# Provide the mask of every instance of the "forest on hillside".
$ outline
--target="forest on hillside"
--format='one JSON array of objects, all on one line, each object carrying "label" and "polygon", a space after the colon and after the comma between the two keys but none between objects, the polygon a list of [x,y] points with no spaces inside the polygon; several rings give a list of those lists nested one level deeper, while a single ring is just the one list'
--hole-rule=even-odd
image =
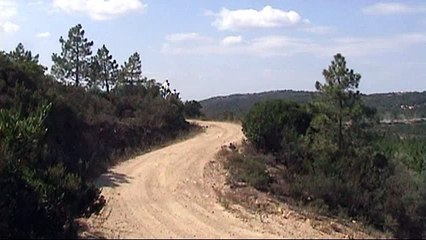
[{"label": "forest on hillside", "polygon": [[119,66],[105,45],[92,54],[94,43],[86,38],[82,25],[76,25],[70,29],[67,36],[60,38],[61,52],[52,54],[53,65],[50,74],[39,62],[39,56],[26,49],[22,44],[18,44],[15,50],[8,53],[0,51],[0,238],[75,238],[78,228],[74,221],[77,217],[88,216],[102,207],[103,201],[100,190],[93,185],[92,180],[118,161],[138,152],[145,151],[156,145],[161,144],[188,133],[195,127],[186,122],[185,117],[199,114],[199,106],[193,101],[182,103],[178,93],[170,90],[170,86],[161,85],[153,79],[148,80],[142,73],[141,55],[134,52],[123,65]]},{"label": "forest on hillside", "polygon": [[[331,63],[323,72],[324,81],[315,83],[317,91],[311,99],[303,103],[281,99],[269,100],[257,103],[241,119],[243,132],[247,139],[239,150],[222,150],[219,155],[224,161],[224,166],[228,171],[228,181],[234,189],[243,186],[242,182],[261,191],[266,192],[277,199],[316,211],[323,215],[329,215],[352,221],[357,221],[397,238],[426,238],[426,140],[424,124],[419,126],[405,125],[381,125],[377,116],[378,110],[367,105],[364,97],[358,89],[362,75],[347,67],[345,57],[336,53]],[[425,93],[401,96],[407,104],[415,104],[421,101]],[[389,100],[379,104],[391,104],[396,100]]]},{"label": "forest on hillside", "polygon": [[[318,92],[287,90],[275,91],[247,94],[238,94],[219,97],[215,97],[200,101],[204,113],[208,118],[217,119],[238,119],[243,117],[255,103],[268,100],[283,99],[297,102],[302,104],[312,100],[312,98],[319,94]],[[377,109],[377,116],[384,121],[399,120],[418,118],[426,118],[426,91],[421,92],[401,92],[369,94],[362,94],[361,98],[367,106]]]}]

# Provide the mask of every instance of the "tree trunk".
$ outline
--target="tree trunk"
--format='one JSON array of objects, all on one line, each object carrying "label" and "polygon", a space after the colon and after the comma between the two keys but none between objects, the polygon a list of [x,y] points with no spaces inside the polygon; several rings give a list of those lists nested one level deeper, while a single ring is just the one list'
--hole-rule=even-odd
[{"label": "tree trunk", "polygon": [[79,46],[77,42],[76,58],[76,80],[75,85],[78,86],[79,86],[79,74],[80,68],[79,70],[80,65],[79,58]]},{"label": "tree trunk", "polygon": [[[343,102],[342,97],[339,93],[338,95],[339,103],[339,114],[338,118],[339,126],[339,134],[338,141],[339,151],[342,151],[343,143],[343,118],[342,114],[343,116],[342,110],[343,112]],[[337,79],[339,86],[341,85],[341,80],[339,76]]]},{"label": "tree trunk", "polygon": [[105,79],[105,84],[107,92],[108,94],[110,91],[108,81],[109,80]]}]

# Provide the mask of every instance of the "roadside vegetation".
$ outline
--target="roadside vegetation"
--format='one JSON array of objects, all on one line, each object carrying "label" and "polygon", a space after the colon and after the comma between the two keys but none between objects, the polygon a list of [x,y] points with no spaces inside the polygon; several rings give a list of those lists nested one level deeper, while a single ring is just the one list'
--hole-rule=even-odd
[{"label": "roadside vegetation", "polygon": [[304,104],[282,100],[265,101],[254,105],[242,121],[243,131],[247,139],[241,151],[232,151],[226,155],[225,167],[229,172],[228,181],[235,186],[245,183],[259,190],[271,193],[279,199],[284,199],[305,206],[313,207],[323,214],[357,220],[400,238],[426,238],[426,177],[425,166],[426,160],[425,147],[426,142],[424,136],[388,130],[393,126],[380,126],[376,109],[366,106],[358,89],[361,75],[347,67],[345,58],[341,54],[337,54],[328,68],[323,70],[324,82],[315,83],[318,94],[310,101]]},{"label": "roadside vegetation", "polygon": [[45,67],[39,64],[38,55],[34,55],[20,44],[10,53],[0,52],[0,238],[53,238],[76,237],[77,227],[73,222],[76,217],[87,216],[101,208],[103,203],[99,190],[92,184],[92,180],[117,161],[135,152],[144,151],[186,134],[195,127],[185,121],[185,116],[193,116],[199,114],[199,107],[195,102],[183,103],[178,94],[171,91],[154,80],[143,77],[140,55],[135,51],[121,67],[114,59],[105,44],[92,55],[93,42],[88,40],[81,25],[76,25],[70,29],[67,37],[60,37],[62,51],[52,55],[53,64],[50,75]]}]

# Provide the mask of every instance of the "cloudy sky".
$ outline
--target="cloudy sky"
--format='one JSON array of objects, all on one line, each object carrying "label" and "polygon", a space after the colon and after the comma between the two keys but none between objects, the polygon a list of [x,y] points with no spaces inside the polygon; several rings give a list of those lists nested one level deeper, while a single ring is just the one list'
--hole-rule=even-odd
[{"label": "cloudy sky", "polygon": [[345,56],[350,67],[362,74],[360,90],[366,93],[396,91],[426,91],[426,1],[383,1],[361,0],[354,1],[324,0],[301,1],[297,0],[204,0],[11,0],[0,0],[0,49],[10,51],[21,41],[29,51],[40,54],[41,63],[51,67],[51,53],[60,52],[59,36],[66,36],[69,28],[81,22],[86,32],[86,36],[95,42],[95,49],[105,44],[116,59],[122,63],[135,51],[141,52],[144,76],[162,81],[169,79],[173,88],[179,89],[184,99],[203,99],[212,96],[283,89],[314,90],[314,82],[322,79],[322,70],[328,66],[334,54],[340,52]]}]

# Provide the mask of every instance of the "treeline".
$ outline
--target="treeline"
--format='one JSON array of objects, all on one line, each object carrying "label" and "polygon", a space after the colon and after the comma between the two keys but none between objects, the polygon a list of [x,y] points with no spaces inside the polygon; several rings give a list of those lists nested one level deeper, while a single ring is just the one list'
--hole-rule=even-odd
[{"label": "treeline", "polygon": [[[238,94],[221,97],[216,97],[200,101],[203,107],[203,111],[208,118],[225,120],[242,119],[256,103],[268,100],[282,99],[296,102],[300,104],[304,104],[315,98],[318,92],[286,90],[274,91],[250,94]],[[405,92],[403,93],[392,93],[368,94],[362,94],[361,97],[367,106],[377,109],[377,116],[382,120],[388,121],[395,120],[400,120],[416,118],[426,118],[426,92]]]},{"label": "treeline", "polygon": [[119,65],[110,53],[109,49],[104,45],[98,49],[95,55],[92,55],[92,49],[94,42],[88,40],[85,36],[85,32],[80,23],[69,30],[67,40],[61,36],[59,40],[62,50],[60,54],[54,53],[52,56],[53,65],[51,71],[53,76],[65,85],[81,86],[90,89],[103,89],[108,93],[118,86],[129,85],[140,85],[143,83],[148,84],[147,79],[142,77],[142,66],[140,56],[138,52],[133,53],[125,63],[119,67]]},{"label": "treeline", "polygon": [[199,102],[202,106],[203,112],[207,118],[221,120],[241,120],[256,103],[269,100],[283,99],[288,100],[294,101],[298,103],[304,103],[309,102],[312,98],[313,92],[304,91],[285,90],[281,91],[274,91],[257,93],[249,94],[237,94],[226,96],[209,98]]},{"label": "treeline", "polygon": [[272,100],[256,104],[243,119],[243,131],[248,140],[242,153],[234,152],[228,156],[225,166],[231,173],[229,179],[231,183],[246,182],[252,186],[263,191],[269,191],[280,199],[285,198],[303,205],[309,205],[324,214],[330,214],[367,223],[382,231],[388,232],[402,238],[426,238],[426,166],[425,143],[416,142],[416,138],[404,139],[377,129],[378,121],[376,110],[365,105],[358,90],[361,75],[348,68],[344,56],[337,54],[329,67],[323,71],[325,83],[316,82],[316,88],[319,94],[311,101],[303,105],[283,100]]},{"label": "treeline", "polygon": [[38,55],[34,55],[20,44],[10,53],[0,52],[0,238],[53,238],[76,237],[77,227],[73,222],[76,217],[88,215],[102,207],[100,192],[92,183],[93,179],[118,160],[138,151],[144,151],[153,146],[185,134],[193,128],[185,119],[185,113],[197,114],[197,105],[192,102],[183,103],[178,94],[171,91],[169,85],[162,85],[143,76],[140,55],[136,53],[132,54],[127,62],[120,68],[105,46],[98,50],[95,56],[90,55],[93,42],[86,39],[81,24],[70,29],[67,40],[61,37],[62,53],[52,55],[53,63],[51,74],[46,73],[47,69],[39,64]]}]

